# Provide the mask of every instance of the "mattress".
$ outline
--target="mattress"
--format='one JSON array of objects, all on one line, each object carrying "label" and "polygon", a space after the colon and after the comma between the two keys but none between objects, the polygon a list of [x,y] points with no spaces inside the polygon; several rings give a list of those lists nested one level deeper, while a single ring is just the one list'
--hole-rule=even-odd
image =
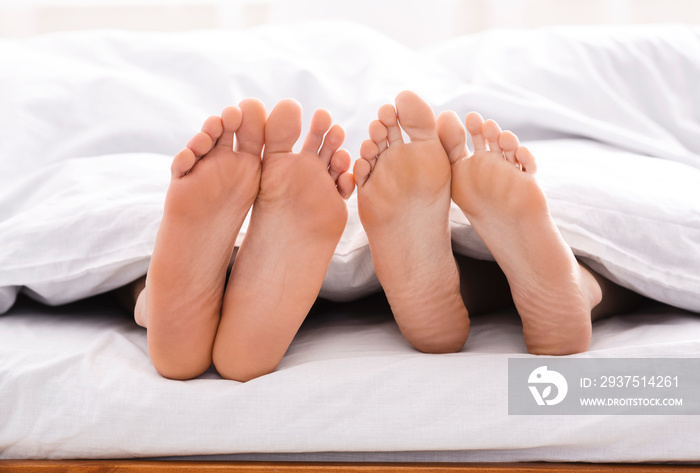
[{"label": "mattress", "polygon": [[[699,461],[700,424],[694,415],[616,415],[525,416],[508,414],[508,358],[535,357],[526,353],[518,315],[508,311],[473,318],[472,332],[464,349],[457,354],[433,355],[418,353],[402,337],[381,294],[351,303],[318,302],[276,372],[245,383],[221,380],[213,370],[192,381],[170,381],[159,376],[149,361],[145,331],[106,297],[53,309],[25,299],[0,319],[0,458],[107,458],[209,456],[220,459],[396,461],[583,461],[606,462],[649,461]],[[590,350],[573,358],[697,357],[700,352],[700,316],[653,302],[635,312],[596,321]]]}]

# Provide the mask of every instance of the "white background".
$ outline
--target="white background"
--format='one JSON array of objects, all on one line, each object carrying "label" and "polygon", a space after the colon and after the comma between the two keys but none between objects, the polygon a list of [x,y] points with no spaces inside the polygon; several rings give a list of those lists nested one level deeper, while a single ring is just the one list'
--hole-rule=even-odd
[{"label": "white background", "polygon": [[500,27],[516,27],[531,28],[549,25],[592,24],[632,24],[670,22],[700,24],[700,0],[410,0],[358,0],[344,1],[322,0],[151,0],[147,1],[91,0],[0,0],[0,37],[22,37],[57,31],[108,28],[139,30],[174,31],[208,28],[243,28],[269,23],[286,23],[322,19],[349,20],[373,27],[412,47],[427,45],[455,36]]}]

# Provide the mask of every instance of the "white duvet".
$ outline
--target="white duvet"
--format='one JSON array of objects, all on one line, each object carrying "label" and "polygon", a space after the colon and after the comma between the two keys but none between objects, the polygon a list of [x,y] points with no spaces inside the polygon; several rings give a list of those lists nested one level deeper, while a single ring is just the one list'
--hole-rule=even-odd
[{"label": "white duvet", "polygon": [[[171,158],[199,128],[206,117],[249,96],[259,97],[271,109],[278,100],[289,96],[303,103],[305,126],[315,108],[325,106],[347,131],[346,146],[355,158],[378,107],[404,89],[414,89],[440,111],[450,108],[462,116],[473,109],[515,131],[538,157],[541,182],[548,195],[553,214],[567,242],[596,269],[621,284],[660,301],[700,312],[700,29],[675,25],[619,28],[573,28],[530,31],[507,30],[462,37],[422,51],[410,50],[371,30],[345,23],[322,23],[298,27],[272,27],[242,31],[201,31],[173,34],[108,31],[55,34],[28,39],[0,41],[0,313],[10,308],[20,290],[48,304],[61,304],[124,285],[146,272],[162,210]],[[349,222],[329,269],[321,296],[347,301],[379,288],[353,195]],[[484,259],[490,256],[459,210],[452,208],[454,250]]]}]

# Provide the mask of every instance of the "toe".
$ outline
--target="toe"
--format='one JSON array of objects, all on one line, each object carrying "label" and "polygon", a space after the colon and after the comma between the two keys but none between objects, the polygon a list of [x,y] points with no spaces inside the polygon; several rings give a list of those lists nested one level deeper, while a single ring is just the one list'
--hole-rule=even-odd
[{"label": "toe", "polygon": [[291,152],[296,142],[300,137],[302,124],[302,109],[299,103],[291,99],[286,99],[279,102],[275,107],[270,114],[265,127],[265,154],[278,153],[287,153]]},{"label": "toe", "polygon": [[471,138],[474,149],[474,151],[482,151],[487,149],[486,142],[482,134],[482,128],[484,121],[481,115],[476,112],[471,112],[466,116],[465,123]]},{"label": "toe", "polygon": [[302,152],[317,154],[324,140],[324,136],[331,126],[332,120],[330,113],[323,109],[318,109],[313,115],[310,126],[302,147]]},{"label": "toe", "polygon": [[242,115],[240,107],[235,106],[230,106],[225,108],[222,112],[220,121],[222,129],[219,137],[216,141],[216,146],[221,146],[231,150],[233,149],[234,135],[235,131],[241,126]]},{"label": "toe", "polygon": [[377,144],[371,140],[365,140],[362,144],[360,150],[360,157],[365,160],[370,164],[370,170],[374,169],[379,151]]},{"label": "toe", "polygon": [[[265,138],[265,124],[267,117],[267,112],[263,103],[256,99],[244,99],[239,105],[242,116],[242,120],[236,132],[236,151],[250,153],[260,157],[262,152]],[[234,129],[226,126],[225,129]]]},{"label": "toe", "polygon": [[363,187],[367,181],[369,177],[371,169],[370,163],[364,159],[359,159],[355,161],[353,169],[353,173],[355,182],[359,188]]},{"label": "toe", "polygon": [[504,154],[507,160],[513,164],[517,164],[515,156],[515,152],[519,145],[519,141],[516,135],[509,131],[505,131],[500,134],[498,139],[498,143]]},{"label": "toe", "polygon": [[351,161],[351,157],[349,152],[344,149],[340,149],[334,153],[330,161],[329,168],[329,173],[332,179],[336,182],[340,175],[346,172],[350,169]]},{"label": "toe", "polygon": [[171,167],[171,172],[172,178],[179,178],[183,176],[189,172],[194,165],[196,161],[196,157],[191,148],[185,148],[177,154],[174,158]]},{"label": "toe", "polygon": [[378,109],[378,120],[387,128],[387,139],[389,146],[397,144],[403,143],[403,139],[401,131],[399,127],[396,112],[393,106],[389,104],[385,104]]},{"label": "toe", "polygon": [[323,144],[319,153],[319,156],[323,162],[328,166],[331,161],[331,159],[343,143],[345,139],[345,130],[339,124],[335,124],[329,130],[324,139]]},{"label": "toe", "polygon": [[450,160],[453,164],[463,157],[467,156],[466,139],[466,133],[465,129],[456,113],[451,111],[447,111],[440,114],[437,119],[437,132],[442,145],[446,152]]},{"label": "toe", "polygon": [[370,139],[376,143],[378,150],[376,154],[381,154],[387,147],[388,131],[386,127],[380,120],[375,120],[370,123],[369,128],[369,133]]},{"label": "toe", "polygon": [[209,116],[205,121],[202,127],[201,131],[206,133],[211,137],[213,144],[217,141],[221,135],[223,130],[222,119],[218,116]]},{"label": "toe", "polygon": [[482,126],[482,133],[483,137],[487,140],[490,150],[498,153],[502,153],[502,149],[500,147],[498,143],[498,139],[501,133],[500,127],[494,120],[488,119]]},{"label": "toe", "polygon": [[520,164],[524,172],[531,173],[536,173],[537,169],[536,161],[533,154],[531,153],[529,149],[524,146],[520,146],[515,152],[515,156],[517,160]]},{"label": "toe", "polygon": [[340,194],[345,200],[349,199],[353,192],[355,187],[355,181],[352,173],[346,172],[340,175],[337,180],[337,187]]},{"label": "toe", "polygon": [[397,96],[396,101],[397,118],[400,125],[412,141],[423,140],[427,140],[436,138],[436,121],[435,116],[429,104],[412,91],[403,91]]},{"label": "toe", "polygon": [[187,145],[188,148],[191,149],[196,157],[200,157],[204,155],[210,151],[213,145],[213,141],[209,134],[205,132],[197,132],[190,140]]}]

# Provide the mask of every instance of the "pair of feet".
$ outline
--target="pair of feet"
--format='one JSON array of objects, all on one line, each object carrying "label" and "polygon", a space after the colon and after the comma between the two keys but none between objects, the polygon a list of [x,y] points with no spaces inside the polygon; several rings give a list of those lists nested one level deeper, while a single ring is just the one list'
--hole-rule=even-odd
[{"label": "pair of feet", "polygon": [[[360,217],[367,234],[377,275],[384,289],[402,334],[419,350],[434,353],[454,352],[461,349],[469,334],[469,317],[465,302],[479,297],[473,292],[490,290],[486,278],[469,288],[460,280],[460,270],[453,256],[450,237],[449,210],[452,199],[459,206],[506,276],[513,301],[522,319],[525,342],[530,353],[560,355],[586,351],[591,337],[591,310],[603,299],[599,279],[579,264],[558,230],[550,214],[546,198],[536,179],[536,162],[529,150],[521,145],[513,133],[501,130],[497,123],[471,111],[466,118],[466,131],[455,112],[444,112],[436,119],[429,105],[411,92],[403,92],[396,97],[396,107],[385,105],[378,110],[378,119],[369,126],[370,139],[362,143],[361,156],[354,168]],[[474,153],[470,155],[465,142],[468,130],[474,146]],[[405,144],[401,129],[409,136],[410,142]]]},{"label": "pair of feet", "polygon": [[[268,116],[261,102],[251,99],[206,120],[202,129],[173,160],[171,181],[146,283],[135,309],[136,322],[148,327],[149,352],[156,369],[166,377],[184,379],[200,375],[213,362],[223,377],[244,381],[274,371],[316,298],[347,219],[346,200],[358,185],[358,210],[369,241],[375,268],[403,335],[419,350],[436,353],[460,351],[469,334],[469,319],[460,285],[460,274],[451,249],[449,213],[452,198],[468,218],[508,278],[514,302],[522,318],[526,343],[532,353],[564,354],[585,350],[590,339],[591,309],[600,301],[600,289],[592,275],[580,267],[551,220],[545,197],[534,176],[535,160],[511,132],[501,132],[497,125],[471,112],[466,123],[476,151],[468,156],[465,130],[455,113],[443,113],[437,120],[428,104],[409,91],[396,98],[396,107],[384,105],[370,126],[370,139],[364,142],[351,175],[349,152],[340,149],[345,134],[323,109],[315,113],[300,153],[291,152],[301,133],[301,108],[295,101],[281,101]],[[226,283],[227,268],[241,224],[252,206],[250,224]],[[411,140],[404,142],[401,129]]]},{"label": "pair of feet", "polygon": [[[136,302],[135,317],[139,324],[147,327],[149,353],[156,369],[166,378],[189,379],[202,374],[213,362],[223,377],[243,381],[274,371],[316,298],[347,220],[346,200],[354,190],[354,180],[349,171],[351,160],[348,151],[340,149],[345,137],[344,129],[333,123],[327,110],[317,110],[300,153],[292,153],[302,129],[302,112],[299,104],[291,100],[283,100],[268,114],[260,100],[248,99],[206,120],[201,130],[173,160],[164,211],[144,288]],[[227,270],[241,226],[252,206],[250,222],[227,281]]]}]

